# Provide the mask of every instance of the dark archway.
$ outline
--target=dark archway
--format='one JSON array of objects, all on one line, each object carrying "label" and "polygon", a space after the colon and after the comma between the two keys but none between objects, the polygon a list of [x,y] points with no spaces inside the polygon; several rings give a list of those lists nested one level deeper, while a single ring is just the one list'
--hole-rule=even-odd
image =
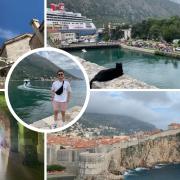
[{"label": "dark archway", "polygon": [[25,179],[29,180],[34,179],[44,180],[44,169],[43,162],[44,164],[43,154],[44,156],[43,147],[43,135],[30,130],[26,128],[16,121],[12,116],[7,108],[3,92],[0,92],[0,149],[0,171],[4,173],[1,174],[1,178],[5,180],[12,180]]}]

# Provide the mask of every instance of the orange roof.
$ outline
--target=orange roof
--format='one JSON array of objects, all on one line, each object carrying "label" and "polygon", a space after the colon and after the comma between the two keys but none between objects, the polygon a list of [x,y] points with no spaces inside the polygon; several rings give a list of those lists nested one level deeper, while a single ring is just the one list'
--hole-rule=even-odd
[{"label": "orange roof", "polygon": [[172,123],[168,126],[176,126],[180,127],[180,124],[178,123]]},{"label": "orange roof", "polygon": [[107,137],[100,138],[96,139],[89,139],[74,137],[68,137],[52,135],[49,135],[47,139],[48,144],[52,144],[65,146],[69,146],[73,148],[90,148],[95,147],[99,145],[109,145],[113,144],[118,143],[124,140],[128,140],[128,136],[125,136],[121,137],[121,136],[113,138]]}]

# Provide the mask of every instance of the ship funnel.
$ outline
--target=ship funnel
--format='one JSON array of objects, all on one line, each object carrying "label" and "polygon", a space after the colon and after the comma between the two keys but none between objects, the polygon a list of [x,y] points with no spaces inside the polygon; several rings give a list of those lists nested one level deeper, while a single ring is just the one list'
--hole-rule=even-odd
[{"label": "ship funnel", "polygon": [[50,6],[51,11],[59,10],[60,11],[64,11],[64,3],[59,3],[58,5],[53,3],[51,3]]}]

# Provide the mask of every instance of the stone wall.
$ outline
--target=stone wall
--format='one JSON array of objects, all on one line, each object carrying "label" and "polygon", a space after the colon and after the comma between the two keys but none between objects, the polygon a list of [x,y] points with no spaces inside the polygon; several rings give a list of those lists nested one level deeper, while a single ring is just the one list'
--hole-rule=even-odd
[{"label": "stone wall", "polygon": [[123,179],[123,174],[125,170],[129,169],[133,169],[137,167],[151,167],[156,164],[163,163],[180,162],[180,129],[175,130],[170,130],[163,132],[141,139],[134,140],[122,142],[116,144],[110,145],[102,145],[89,149],[73,149],[69,147],[66,149],[61,149],[59,145],[48,145],[47,158],[48,164],[60,164],[66,166],[68,170],[75,174],[78,180],[100,180]]},{"label": "stone wall", "polygon": [[21,56],[25,53],[31,50],[30,47],[29,42],[31,38],[29,37],[25,38],[20,40],[6,45],[5,51],[7,52],[7,57],[11,59],[13,59],[13,61],[15,61]]},{"label": "stone wall", "polygon": [[39,39],[36,35],[34,35],[31,40],[30,43],[30,48],[33,49],[34,49],[38,48],[43,47],[43,43],[42,45]]},{"label": "stone wall", "polygon": [[[150,138],[146,138],[139,140],[119,143],[112,146],[112,150],[106,153],[88,153],[80,154],[80,163],[79,161],[80,166],[78,179],[86,179],[91,180],[98,179],[122,179],[123,177],[122,175],[126,169],[133,169],[139,167],[151,167],[156,164],[163,163],[167,163],[180,162],[180,130],[171,130],[148,137]],[[103,163],[101,165],[101,158],[103,159]],[[103,176],[106,174],[106,177]]]},{"label": "stone wall", "polygon": [[[92,87],[95,89],[102,89],[100,88],[109,89],[158,89],[154,86],[152,86],[138,80],[133,78],[130,76],[126,74],[124,74],[124,75],[117,78],[113,80],[105,82],[93,82]],[[94,63],[89,62],[78,57],[76,57],[78,61],[82,64],[86,71],[88,75],[90,81],[99,71],[104,70],[105,68]]]},{"label": "stone wall", "polygon": [[105,173],[108,168],[108,166],[110,158],[107,153],[93,153],[85,152],[80,154],[79,167],[79,176],[77,176],[81,179],[94,177],[98,175],[103,174],[104,171]]},{"label": "stone wall", "polygon": [[4,61],[5,63],[6,65],[6,63],[10,61],[11,60],[6,57],[0,57],[0,61],[3,61],[1,62],[0,63],[0,68],[3,64],[4,65],[2,62]]}]

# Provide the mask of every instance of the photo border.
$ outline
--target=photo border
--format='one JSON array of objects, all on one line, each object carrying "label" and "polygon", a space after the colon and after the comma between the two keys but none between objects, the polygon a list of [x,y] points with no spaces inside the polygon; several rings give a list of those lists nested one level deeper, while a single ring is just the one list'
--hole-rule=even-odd
[{"label": "photo border", "polygon": [[[85,70],[81,64],[76,58],[76,57],[63,50],[54,48],[52,47],[42,47],[44,48],[40,48],[33,50],[32,50],[26,53],[17,59],[13,65],[10,69],[7,76],[5,83],[5,97],[7,105],[11,113],[17,121],[27,128],[37,132],[44,133],[53,133],[61,131],[66,129],[71,126],[78,121],[85,111],[88,105],[89,100],[90,98],[90,94],[89,79],[87,74]],[[78,65],[84,76],[84,77],[86,84],[86,96],[84,104],[79,113],[74,119],[64,126],[59,128],[53,129],[42,129],[34,127],[33,126],[26,123],[16,114],[11,105],[9,98],[8,91],[8,87],[11,75],[16,66],[25,58],[30,55],[34,53],[40,52],[41,51],[54,51],[58,53],[60,53],[68,57],[72,60]]]}]

